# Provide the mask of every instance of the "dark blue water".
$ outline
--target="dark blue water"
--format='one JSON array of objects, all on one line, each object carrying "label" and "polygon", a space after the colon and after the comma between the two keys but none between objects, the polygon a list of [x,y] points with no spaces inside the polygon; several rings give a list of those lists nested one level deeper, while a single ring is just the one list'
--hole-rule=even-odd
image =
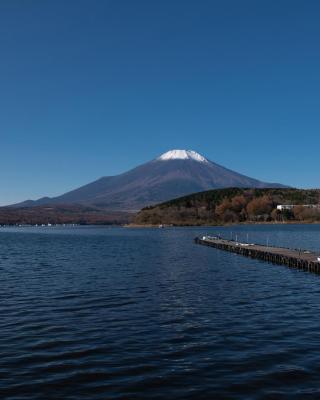
[{"label": "dark blue water", "polygon": [[92,228],[0,228],[0,399],[218,399],[320,399],[320,276],[249,259],[233,254],[193,244],[192,238],[201,233],[220,232],[228,237],[237,234],[240,241],[249,237],[249,241],[320,250],[320,226],[289,226],[283,225],[222,228],[158,229]]}]

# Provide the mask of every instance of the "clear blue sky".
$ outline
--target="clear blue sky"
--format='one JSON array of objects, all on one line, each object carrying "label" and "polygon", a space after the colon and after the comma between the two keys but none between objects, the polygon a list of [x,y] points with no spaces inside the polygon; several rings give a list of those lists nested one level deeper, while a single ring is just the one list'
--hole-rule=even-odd
[{"label": "clear blue sky", "polygon": [[320,2],[316,0],[219,0],[109,0],[1,0],[0,8],[0,205],[45,195],[56,195],[105,175],[119,174],[172,148],[194,149],[214,161],[245,174],[267,181],[276,181],[299,187],[320,187],[319,161],[320,145]]}]

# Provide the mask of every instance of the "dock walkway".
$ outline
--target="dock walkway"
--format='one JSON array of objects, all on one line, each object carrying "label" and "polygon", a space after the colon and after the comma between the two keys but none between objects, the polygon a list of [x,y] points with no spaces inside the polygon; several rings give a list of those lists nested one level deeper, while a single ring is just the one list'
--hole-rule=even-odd
[{"label": "dock walkway", "polygon": [[257,259],[276,264],[290,266],[288,267],[296,268],[315,273],[320,274],[320,257],[315,253],[304,250],[290,249],[279,247],[267,246],[256,244],[242,243],[231,240],[227,240],[219,237],[205,236],[195,237],[195,242],[198,244],[209,246],[222,250],[238,254],[255,259]]}]

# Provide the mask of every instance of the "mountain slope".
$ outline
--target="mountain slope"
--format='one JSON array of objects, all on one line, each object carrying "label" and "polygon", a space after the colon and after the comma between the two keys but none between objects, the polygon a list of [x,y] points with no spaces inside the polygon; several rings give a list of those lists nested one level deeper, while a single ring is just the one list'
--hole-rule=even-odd
[{"label": "mountain slope", "polygon": [[210,189],[230,187],[245,187],[249,188],[278,187],[283,185],[262,182],[230,170],[208,160],[194,151],[178,150],[171,150],[157,158],[120,175],[100,178],[96,181],[54,198],[43,198],[36,201],[28,201],[19,205],[28,206],[48,204],[88,204],[114,210],[138,210],[144,206],[157,203],[192,193]]}]

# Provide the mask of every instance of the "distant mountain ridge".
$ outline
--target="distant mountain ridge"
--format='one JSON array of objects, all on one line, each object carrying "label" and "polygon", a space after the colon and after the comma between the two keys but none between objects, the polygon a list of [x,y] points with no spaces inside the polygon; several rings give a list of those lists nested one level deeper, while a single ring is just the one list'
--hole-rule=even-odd
[{"label": "distant mountain ridge", "polygon": [[285,186],[277,183],[267,183],[243,175],[219,165],[209,160],[193,150],[170,150],[157,158],[119,175],[104,177],[74,190],[53,198],[45,197],[35,201],[29,200],[14,206],[36,206],[48,204],[72,204],[91,205],[111,210],[136,211],[143,207],[186,195],[206,190],[231,187],[264,188],[268,187],[273,188]]}]

